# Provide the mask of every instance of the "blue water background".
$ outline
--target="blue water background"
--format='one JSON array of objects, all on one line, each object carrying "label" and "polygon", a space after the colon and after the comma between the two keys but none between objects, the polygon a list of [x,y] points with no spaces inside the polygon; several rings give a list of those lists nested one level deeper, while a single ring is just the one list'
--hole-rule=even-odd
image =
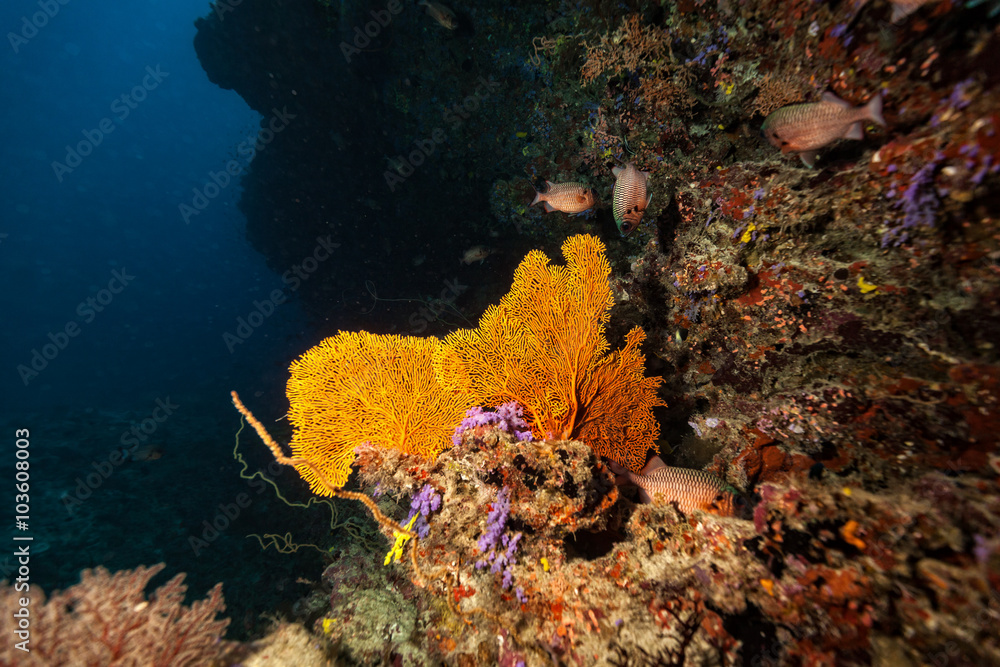
[{"label": "blue water background", "polygon": [[[0,46],[0,105],[3,158],[0,162],[0,404],[5,470],[13,477],[13,428],[29,428],[32,433],[32,530],[45,550],[33,562],[33,579],[47,590],[72,584],[81,568],[103,564],[115,570],[166,560],[169,573],[188,570],[193,591],[200,595],[215,581],[226,579],[231,594],[249,581],[266,580],[257,592],[273,586],[287,557],[266,553],[245,535],[256,530],[250,514],[285,510],[267,491],[207,550],[196,555],[188,539],[247,487],[231,454],[239,419],[229,403],[229,389],[237,389],[259,409],[281,415],[288,362],[313,344],[294,294],[231,352],[222,337],[282,283],[244,239],[244,219],[235,206],[241,192],[236,178],[202,212],[187,224],[178,210],[238,153],[238,146],[256,135],[260,118],[237,94],[210,83],[192,47],[195,19],[211,10],[204,0],[119,4],[69,0],[28,42],[12,46],[8,35]],[[59,503],[116,451],[131,426],[140,425],[166,400],[178,406],[142,443],[162,449],[162,459],[118,467],[72,514]],[[72,172],[57,176],[52,166],[107,118],[114,126]],[[21,33],[24,19],[41,11],[37,2],[13,0],[0,6],[1,34]],[[125,117],[116,99],[149,79],[149,70],[169,73]],[[99,313],[85,305],[89,297],[98,298],[117,272],[132,278]],[[49,347],[45,367],[26,381],[17,367],[31,368],[33,352],[51,343],[50,333],[64,348]],[[268,462],[260,442],[245,439],[252,470]],[[76,324],[78,335],[64,339],[59,333]],[[243,613],[252,620],[264,603]],[[335,262],[327,262],[319,271],[336,271]]]}]

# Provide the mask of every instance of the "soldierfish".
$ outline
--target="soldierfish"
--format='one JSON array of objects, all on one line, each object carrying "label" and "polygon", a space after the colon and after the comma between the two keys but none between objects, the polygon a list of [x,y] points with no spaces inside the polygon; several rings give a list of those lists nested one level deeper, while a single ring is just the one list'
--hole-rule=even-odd
[{"label": "soldierfish", "polygon": [[645,502],[651,502],[659,504],[674,504],[683,514],[689,514],[696,510],[701,510],[722,516],[737,516],[743,513],[745,502],[739,492],[714,475],[705,471],[665,466],[657,456],[639,473],[635,473],[612,462],[608,464],[618,476],[639,487],[644,493],[640,494]]},{"label": "soldierfish", "polygon": [[613,194],[613,212],[615,221],[622,236],[626,236],[637,228],[651,199],[652,194],[647,195],[647,184],[649,173],[640,171],[631,163],[627,163],[624,167],[615,167],[612,171],[616,178]]},{"label": "soldierfish", "polygon": [[773,146],[780,148],[783,154],[797,153],[804,164],[813,168],[818,150],[841,138],[860,140],[864,138],[862,122],[867,120],[886,126],[882,113],[882,103],[880,95],[875,95],[865,106],[855,107],[830,92],[825,92],[820,102],[790,105],[780,108],[769,115],[762,124],[761,132]]},{"label": "soldierfish", "polygon": [[594,192],[583,183],[571,182],[555,184],[546,180],[547,190],[543,193],[537,191],[531,206],[541,202],[546,212],[559,211],[569,214],[581,214],[594,206],[595,200]]},{"label": "soldierfish", "polygon": [[421,0],[418,4],[426,7],[429,15],[442,26],[450,30],[454,30],[458,28],[458,21],[453,11],[444,5],[433,0]]}]

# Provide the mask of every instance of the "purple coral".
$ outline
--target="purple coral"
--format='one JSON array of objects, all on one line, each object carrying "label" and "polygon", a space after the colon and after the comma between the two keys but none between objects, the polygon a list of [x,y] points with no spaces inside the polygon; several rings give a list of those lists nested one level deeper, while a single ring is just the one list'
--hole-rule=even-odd
[{"label": "purple coral", "polygon": [[848,27],[848,23],[843,23],[835,25],[830,31],[829,35],[834,38],[839,38],[843,37],[843,45],[845,48],[850,46],[853,40],[853,35],[847,34]]},{"label": "purple coral", "polygon": [[848,23],[842,23],[836,25],[831,29],[829,35],[835,38],[838,38],[845,34],[848,27]]},{"label": "purple coral", "polygon": [[955,109],[965,109],[971,102],[966,93],[967,88],[974,83],[973,79],[969,78],[956,84],[955,85],[951,94],[948,99],[948,105]]},{"label": "purple coral", "polygon": [[429,531],[429,527],[428,518],[431,512],[434,512],[440,509],[442,502],[442,496],[438,493],[434,487],[429,484],[425,484],[421,491],[416,494],[411,501],[411,508],[405,525],[409,523],[416,515],[417,518],[413,525],[420,539],[425,539]]},{"label": "purple coral", "polygon": [[989,559],[991,551],[991,546],[986,538],[978,534],[974,536],[975,545],[973,548],[973,553],[979,566],[985,567]]},{"label": "purple coral", "polygon": [[914,173],[901,197],[896,200],[895,206],[903,210],[902,226],[889,230],[883,237],[881,245],[885,249],[890,243],[894,246],[899,246],[909,238],[909,230],[920,227],[933,227],[936,213],[939,206],[939,199],[934,190],[934,174],[943,155],[939,154],[935,155],[935,159]]},{"label": "purple coral", "polygon": [[1000,164],[992,164],[992,155],[985,155],[983,159],[981,168],[972,176],[971,181],[974,185],[980,185],[988,172],[995,173],[1000,169]]},{"label": "purple coral", "polygon": [[483,558],[476,562],[476,569],[482,569],[489,564],[491,572],[502,575],[501,583],[504,590],[509,589],[513,582],[512,568],[519,543],[522,538],[522,533],[509,534],[505,529],[510,512],[510,492],[508,487],[504,487],[498,492],[496,501],[492,505],[488,515],[486,528],[478,541],[479,550],[484,554]]},{"label": "purple coral", "polygon": [[520,441],[531,440],[532,436],[529,425],[523,418],[523,409],[515,400],[497,406],[495,411],[485,411],[479,406],[468,409],[466,417],[456,429],[452,439],[455,446],[460,445],[462,433],[466,430],[482,426],[494,426],[502,431],[515,436]]},{"label": "purple coral", "polygon": [[[488,516],[486,529],[479,539],[478,544],[480,551],[485,553],[494,549],[505,529],[510,509],[509,489],[505,487],[498,492],[496,501],[492,505]],[[485,566],[485,561],[480,561],[483,565],[477,563],[477,567]]]}]

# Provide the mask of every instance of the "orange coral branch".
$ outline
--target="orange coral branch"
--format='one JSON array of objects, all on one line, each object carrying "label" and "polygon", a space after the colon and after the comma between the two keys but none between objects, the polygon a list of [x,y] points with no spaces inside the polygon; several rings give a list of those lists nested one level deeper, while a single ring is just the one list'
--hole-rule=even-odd
[{"label": "orange coral branch", "polygon": [[609,354],[604,330],[613,300],[608,280],[611,270],[599,238],[578,234],[563,244],[566,266],[549,266],[549,259],[541,251],[530,251],[516,271],[512,288],[499,305],[488,308],[477,329],[456,331],[447,337],[434,356],[434,369],[443,387],[470,392],[473,402],[494,406],[513,399],[523,405],[538,438],[582,439],[597,451],[638,472],[645,462],[645,454],[659,434],[651,409],[663,403],[655,395],[661,379],[644,377],[644,360],[638,348],[645,336],[639,327],[628,334],[624,350]]},{"label": "orange coral branch", "polygon": [[365,504],[372,513],[375,519],[385,528],[405,535],[416,541],[416,534],[406,529],[383,514],[374,501],[368,496],[362,493],[347,491],[333,485],[319,468],[307,459],[299,457],[286,457],[277,442],[272,438],[263,425],[241,401],[236,391],[231,391],[232,402],[236,408],[245,418],[272,452],[276,461],[282,464],[296,467],[303,466],[309,469],[315,477],[324,487],[327,495],[356,500]]},{"label": "orange coral branch", "polygon": [[290,403],[289,420],[295,429],[290,445],[293,455],[312,462],[313,466],[296,466],[315,492],[325,495],[328,487],[339,488],[346,484],[357,446],[365,442],[432,459],[447,446],[454,428],[461,420],[472,401],[462,389],[447,390],[438,383],[432,365],[432,357],[439,344],[437,339],[341,332],[309,350],[292,364],[287,390]]}]

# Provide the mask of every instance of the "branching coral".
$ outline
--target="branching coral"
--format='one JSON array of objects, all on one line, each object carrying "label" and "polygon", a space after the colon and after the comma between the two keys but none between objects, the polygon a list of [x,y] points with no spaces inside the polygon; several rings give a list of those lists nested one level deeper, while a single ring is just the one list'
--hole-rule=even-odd
[{"label": "branching coral", "polygon": [[804,101],[808,91],[800,77],[790,72],[782,72],[780,73],[767,73],[758,81],[758,92],[750,109],[750,113],[765,117],[775,110],[792,103]]},{"label": "branching coral", "polygon": [[276,461],[281,464],[294,466],[298,469],[308,469],[318,482],[323,491],[323,495],[327,495],[356,500],[366,505],[380,525],[389,530],[412,538],[415,534],[408,529],[402,527],[383,514],[376,503],[370,497],[363,493],[343,490],[340,486],[333,484],[316,464],[309,460],[301,457],[289,457],[285,456],[279,444],[272,438],[263,425],[243,403],[236,392],[232,390],[231,397],[234,406],[253,428],[264,443],[271,451]]},{"label": "branching coral", "polygon": [[[608,282],[610,267],[598,238],[581,234],[568,239],[562,249],[569,265],[549,268],[547,256],[537,251],[530,252],[516,272],[511,293],[484,315],[479,329],[454,332],[445,344],[436,340],[344,332],[327,339],[293,363],[288,388],[290,422],[296,428],[289,457],[232,391],[233,403],[268,446],[279,463],[295,466],[317,494],[356,499],[364,503],[384,528],[404,537],[414,538],[413,524],[404,528],[385,516],[371,498],[362,493],[343,490],[357,446],[367,442],[388,449],[434,459],[447,443],[467,406],[477,404],[496,406],[513,401],[523,404],[538,435],[583,439],[599,454],[639,471],[659,431],[651,408],[662,404],[655,394],[662,379],[644,377],[644,360],[638,348],[645,336],[638,327],[628,333],[624,350],[608,354],[604,329],[613,300]],[[505,425],[519,432],[526,427],[516,406],[508,405],[496,414]]]},{"label": "branching coral", "polygon": [[652,110],[663,111],[670,110],[677,111],[689,109],[696,103],[688,88],[694,78],[689,65],[676,63],[671,46],[671,36],[666,29],[642,24],[638,14],[622,20],[621,26],[613,33],[602,35],[599,42],[587,46],[587,58],[581,69],[581,81],[589,84],[604,75],[634,74],[639,78],[639,86],[634,95],[634,102]]},{"label": "branching coral", "polygon": [[164,667],[217,664],[232,650],[234,644],[220,640],[230,621],[216,618],[225,608],[220,583],[212,589],[207,599],[194,602],[190,607],[183,606],[186,589],[181,573],[162,586],[147,600],[144,592],[150,580],[164,568],[163,563],[150,567],[141,567],[112,574],[103,568],[83,571],[79,583],[46,599],[44,593],[33,591],[30,596],[31,635],[21,651],[14,643],[19,594],[10,586],[0,586],[0,606],[4,611],[0,627],[8,638],[0,652],[0,665],[72,665],[110,667],[132,665]]},{"label": "branching coral", "polygon": [[639,15],[633,15],[624,19],[620,27],[612,34],[602,35],[599,42],[593,45],[587,45],[587,58],[581,71],[581,78],[584,83],[589,83],[605,73],[610,72],[614,74],[633,71],[649,65],[671,53],[666,31],[650,26],[642,26]]},{"label": "branching coral", "polygon": [[[896,207],[903,212],[902,221],[883,235],[881,247],[898,246],[909,240],[911,232],[934,227],[936,212],[940,204],[934,185],[935,172],[943,155],[935,155],[935,160],[923,166],[910,177],[907,187],[896,201]],[[896,194],[894,190],[889,190],[886,195],[892,198]]]},{"label": "branching coral", "polygon": [[431,484],[425,484],[420,491],[413,497],[407,523],[412,523],[414,528],[421,539],[426,538],[429,531],[428,517],[431,513],[440,510],[443,498]]},{"label": "branching coral", "polygon": [[663,404],[655,395],[662,379],[644,377],[644,359],[639,348],[646,335],[637,327],[627,334],[625,349],[609,354],[604,332],[613,300],[608,281],[610,270],[601,241],[591,235],[576,235],[562,245],[567,266],[550,266],[548,258],[538,250],[528,254],[516,271],[510,293],[486,311],[477,329],[457,331],[448,336],[435,354],[434,365],[441,385],[457,391],[469,391],[475,404],[498,405],[513,400],[523,405],[536,436],[541,438],[582,439],[597,452],[637,471],[645,463],[645,454],[659,433],[651,408]]},{"label": "branching coral", "polygon": [[[511,504],[509,488],[505,487],[498,492],[496,500],[491,506],[485,530],[477,542],[478,549],[484,556],[476,562],[476,569],[481,569],[489,565],[492,573],[502,575],[502,588],[505,590],[510,588],[513,582],[513,574],[512,567],[519,543],[524,535],[520,532],[511,534],[507,527]],[[521,602],[525,601],[523,589],[519,588],[514,591]]]},{"label": "branching coral", "polygon": [[[343,486],[349,475],[355,447],[366,441],[433,459],[447,444],[453,429],[472,402],[460,387],[444,388],[435,379],[431,361],[439,342],[435,339],[342,332],[323,341],[292,364],[288,390],[290,405],[289,420],[296,430],[291,443],[292,455],[310,460],[336,488]],[[299,466],[298,470],[317,494],[330,495],[311,467]]]}]

